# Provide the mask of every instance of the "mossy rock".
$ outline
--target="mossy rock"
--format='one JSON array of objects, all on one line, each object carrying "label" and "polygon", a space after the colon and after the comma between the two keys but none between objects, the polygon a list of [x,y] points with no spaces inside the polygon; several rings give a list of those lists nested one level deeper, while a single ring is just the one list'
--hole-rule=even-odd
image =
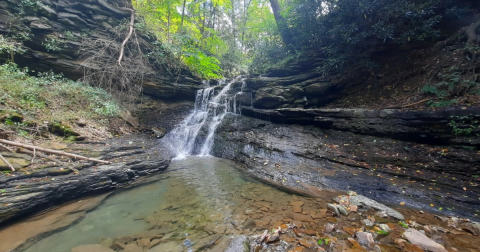
[{"label": "mossy rock", "polygon": [[66,137],[65,141],[67,142],[71,142],[82,141],[86,139],[87,138],[83,136],[79,136],[72,135],[67,137]]},{"label": "mossy rock", "polygon": [[0,121],[3,122],[8,121],[21,123],[24,119],[23,115],[15,111],[11,110],[1,110],[0,113]]},{"label": "mossy rock", "polygon": [[48,125],[48,130],[52,133],[56,135],[66,137],[75,136],[79,136],[79,134],[73,131],[70,126],[59,123],[52,123]]},{"label": "mossy rock", "polygon": [[[15,169],[19,169],[27,166],[30,165],[30,161],[26,160],[22,158],[9,157],[5,157],[5,158]],[[0,161],[0,170],[10,169],[8,165],[1,160]]]}]

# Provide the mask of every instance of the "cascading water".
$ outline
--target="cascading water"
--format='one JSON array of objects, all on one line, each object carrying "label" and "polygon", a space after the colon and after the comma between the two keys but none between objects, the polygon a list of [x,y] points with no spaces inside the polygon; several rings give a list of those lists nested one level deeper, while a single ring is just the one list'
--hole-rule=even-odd
[{"label": "cascading water", "polygon": [[[195,107],[192,113],[183,120],[167,137],[167,141],[170,143],[171,149],[175,151],[177,155],[175,159],[183,159],[187,156],[196,152],[201,156],[209,155],[213,144],[215,130],[220,124],[227,113],[236,113],[241,110],[237,108],[236,94],[231,93],[232,86],[240,81],[242,82],[242,92],[245,85],[244,79],[237,77],[229,82],[217,95],[214,95],[215,91],[215,87],[211,87],[198,91],[196,96]],[[199,144],[198,136],[204,126],[207,132],[204,142]],[[220,80],[219,85],[224,83]]]}]

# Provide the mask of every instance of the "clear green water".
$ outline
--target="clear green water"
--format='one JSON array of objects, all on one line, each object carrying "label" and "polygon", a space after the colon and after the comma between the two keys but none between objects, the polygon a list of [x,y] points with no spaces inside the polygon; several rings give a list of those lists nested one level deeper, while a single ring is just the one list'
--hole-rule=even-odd
[{"label": "clear green water", "polygon": [[186,159],[174,161],[166,174],[158,175],[163,179],[147,185],[138,187],[119,193],[108,198],[94,210],[88,213],[84,219],[64,230],[49,236],[39,241],[25,251],[30,252],[70,252],[73,247],[88,244],[98,244],[106,238],[114,239],[119,237],[133,235],[149,230],[153,230],[165,234],[165,242],[184,251],[189,251],[198,242],[215,235],[231,235],[244,233],[236,227],[247,219],[245,212],[257,210],[249,208],[259,208],[263,205],[254,206],[250,203],[265,201],[288,201],[292,196],[257,182],[246,180],[233,166],[232,162],[211,157],[190,157]]}]

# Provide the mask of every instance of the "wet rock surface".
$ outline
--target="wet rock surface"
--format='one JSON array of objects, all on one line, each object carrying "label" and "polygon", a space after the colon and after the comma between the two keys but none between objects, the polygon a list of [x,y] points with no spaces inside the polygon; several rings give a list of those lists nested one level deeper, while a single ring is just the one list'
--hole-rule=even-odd
[{"label": "wet rock surface", "polygon": [[165,170],[168,166],[172,157],[168,149],[157,143],[154,136],[143,134],[129,135],[96,143],[76,143],[68,145],[64,151],[111,161],[111,164],[103,165],[88,162],[64,159],[65,162],[70,162],[79,173],[75,173],[71,170],[53,163],[46,162],[37,168],[25,168],[18,172],[0,175],[0,222],[42,210],[76,198],[108,191],[130,184],[139,178],[155,174]]},{"label": "wet rock surface", "polygon": [[[310,125],[362,134],[395,138],[405,140],[428,143],[464,145],[475,147],[480,147],[480,137],[469,137],[455,136],[451,122],[460,117],[470,117],[471,120],[477,120],[480,116],[480,107],[455,107],[437,110],[437,111],[426,110],[422,111],[406,111],[391,109],[378,110],[360,109],[312,109],[290,108],[269,110],[263,109],[257,109],[249,107],[242,107],[242,115],[248,116],[269,121],[276,123],[282,123]],[[470,136],[476,136],[477,130]],[[464,127],[459,123],[458,127]]]},{"label": "wet rock surface", "polygon": [[[213,152],[215,156],[231,159],[243,164],[246,172],[263,181],[274,185],[281,189],[295,188],[309,195],[319,195],[318,188],[340,190],[344,191],[353,190],[372,199],[389,204],[400,206],[404,205],[449,214],[457,214],[478,220],[477,214],[478,196],[480,192],[478,185],[479,157],[478,150],[468,148],[420,143],[412,141],[404,141],[393,138],[367,135],[310,125],[275,124],[267,121],[235,115],[227,115],[217,130]],[[454,136],[450,136],[452,141],[456,141]]]},{"label": "wet rock surface", "polygon": [[[273,228],[249,237],[247,244],[248,248],[242,251],[260,252],[273,251],[328,251],[332,252],[343,251],[355,252],[370,251],[401,251],[412,252],[435,251],[476,251],[469,247],[465,247],[464,243],[455,241],[464,235],[471,239],[475,239],[475,236],[448,225],[448,221],[441,220],[430,214],[421,214],[417,211],[406,210],[402,211],[408,221],[400,221],[390,217],[385,218],[377,216],[374,209],[360,208],[357,212],[349,211],[348,216],[341,215],[339,216],[332,211],[323,208],[325,202],[316,204],[312,204],[317,208],[321,208],[323,216],[314,220],[299,222],[294,220],[289,222],[286,218],[273,225]],[[351,203],[344,201],[340,204],[334,206],[342,206],[349,210]],[[308,208],[314,201],[324,201],[317,199],[307,199],[305,204]],[[373,225],[366,225],[359,221],[365,218],[370,219]],[[275,242],[269,242],[272,238],[277,239],[277,234],[280,238]],[[408,242],[401,237],[408,237],[412,243]],[[427,232],[416,231],[417,229],[430,230]],[[337,198],[345,198],[350,196],[344,195]],[[466,223],[472,223],[468,220],[462,220]]]}]

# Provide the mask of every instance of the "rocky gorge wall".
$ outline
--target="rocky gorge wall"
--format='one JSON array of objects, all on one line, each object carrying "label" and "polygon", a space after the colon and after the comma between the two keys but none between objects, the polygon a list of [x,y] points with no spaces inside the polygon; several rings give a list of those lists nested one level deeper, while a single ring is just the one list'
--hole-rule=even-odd
[{"label": "rocky gorge wall", "polygon": [[460,108],[435,111],[414,111],[347,109],[289,109],[263,110],[243,107],[242,115],[229,114],[217,130],[213,152],[215,156],[234,160],[244,165],[246,173],[280,188],[297,190],[309,195],[318,195],[323,190],[331,189],[345,191],[352,190],[377,200],[395,205],[406,205],[430,211],[471,217],[477,219],[478,196],[480,192],[478,185],[478,175],[480,171],[479,138],[476,134],[466,137],[456,136],[448,125],[452,114],[479,117],[479,108]]},{"label": "rocky gorge wall", "polygon": [[[75,80],[83,77],[87,68],[96,68],[79,60],[80,54],[79,50],[85,38],[102,40],[116,38],[114,28],[129,22],[131,13],[124,8],[133,8],[130,0],[87,0],[83,1],[65,0],[5,0],[0,2],[0,34],[21,44],[26,53],[14,55],[14,62],[23,67],[28,67],[32,70],[44,72],[52,70],[56,73],[62,73],[67,77]],[[196,91],[202,86],[202,82],[188,71],[183,69],[180,73],[169,73],[155,69],[144,69],[147,73],[143,84],[145,93],[156,97],[169,98],[193,99]],[[138,31],[135,33],[148,43],[156,42],[155,35]],[[121,36],[116,43],[121,44],[125,36]],[[136,22],[142,21],[138,16]],[[7,54],[4,58],[10,58]]]}]

